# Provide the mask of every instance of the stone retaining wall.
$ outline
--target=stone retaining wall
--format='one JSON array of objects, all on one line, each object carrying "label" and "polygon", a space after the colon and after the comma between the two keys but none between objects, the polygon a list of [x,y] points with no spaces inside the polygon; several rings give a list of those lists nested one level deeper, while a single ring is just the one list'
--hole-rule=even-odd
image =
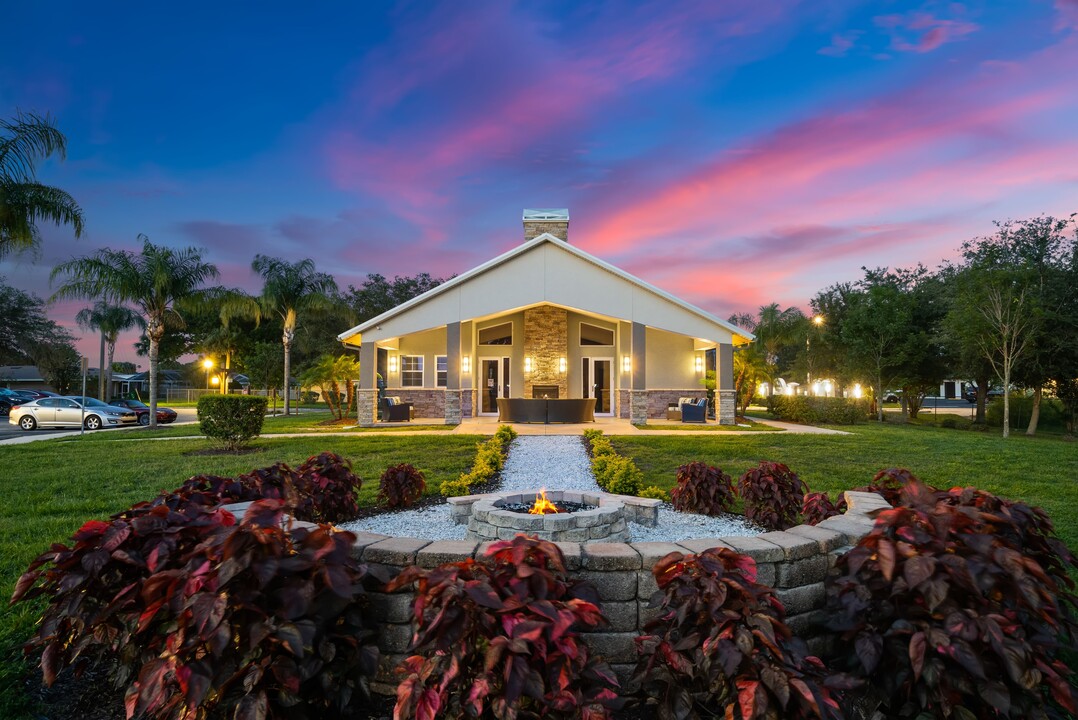
[{"label": "stone retaining wall", "polygon": [[[777,598],[785,605],[789,627],[808,642],[812,652],[822,651],[818,628],[823,616],[825,576],[840,555],[846,552],[872,529],[874,512],[891,507],[878,494],[847,491],[848,512],[812,526],[805,525],[750,537],[703,538],[664,542],[579,544],[559,541],[570,574],[594,582],[610,625],[601,632],[586,633],[583,638],[594,652],[602,654],[624,681],[637,661],[634,639],[657,611],[648,605],[657,588],[651,568],[669,552],[697,553],[712,547],[726,547],[755,559],[759,582],[774,586]],[[427,568],[483,555],[491,542],[447,540],[435,541],[358,532],[352,555],[365,563],[381,565],[391,576],[410,564]],[[405,656],[411,637],[411,591],[405,590],[392,594],[371,593],[372,614],[380,625],[379,646],[383,653],[379,675],[372,687],[377,693],[394,694],[398,680],[393,670]]]}]

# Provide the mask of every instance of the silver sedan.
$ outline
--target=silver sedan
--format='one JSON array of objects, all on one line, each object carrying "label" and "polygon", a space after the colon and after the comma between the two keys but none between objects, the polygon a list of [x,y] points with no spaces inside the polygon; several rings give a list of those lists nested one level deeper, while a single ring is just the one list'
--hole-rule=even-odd
[{"label": "silver sedan", "polygon": [[129,409],[99,404],[91,404],[88,399],[84,409],[79,400],[61,397],[47,397],[17,405],[10,410],[9,423],[28,431],[40,427],[71,427],[78,428],[84,425],[87,430],[96,430],[103,427],[131,425],[137,422],[137,414]]}]

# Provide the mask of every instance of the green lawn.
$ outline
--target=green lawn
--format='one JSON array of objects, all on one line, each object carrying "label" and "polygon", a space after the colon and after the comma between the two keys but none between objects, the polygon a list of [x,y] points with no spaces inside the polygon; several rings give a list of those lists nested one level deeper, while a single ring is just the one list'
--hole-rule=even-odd
[{"label": "green lawn", "polygon": [[[0,593],[9,598],[16,579],[32,559],[52,542],[62,542],[87,519],[105,517],[199,473],[236,474],[280,460],[295,464],[318,452],[333,450],[351,459],[365,482],[360,499],[366,505],[373,501],[380,473],[390,464],[412,461],[427,473],[428,491],[435,493],[440,482],[465,470],[473,458],[479,436],[376,436],[368,435],[298,438],[262,438],[254,442],[265,451],[246,456],[184,456],[186,452],[212,446],[205,440],[131,442],[136,432],[99,433],[69,441],[55,440],[0,448]],[[1072,548],[1078,548],[1078,444],[1053,438],[1029,438],[1019,435],[1004,441],[996,434],[887,423],[844,427],[851,435],[822,436],[780,433],[643,436],[615,436],[610,439],[619,452],[633,457],[646,474],[645,484],[671,488],[677,466],[696,459],[718,465],[735,478],[762,458],[786,463],[804,478],[812,490],[833,492],[868,483],[876,470],[902,465],[936,486],[971,485],[1046,508],[1059,533]],[[0,719],[30,717],[20,687],[25,668],[18,649],[31,632],[39,608],[29,604],[0,610]],[[267,431],[272,422],[302,421],[304,416],[267,421]]]},{"label": "green lawn", "polygon": [[[235,475],[282,460],[296,466],[310,456],[330,449],[350,459],[364,483],[358,500],[365,505],[374,504],[380,474],[390,465],[410,461],[426,474],[428,494],[437,493],[440,483],[467,470],[474,458],[476,443],[485,439],[478,436],[379,436],[287,438],[255,440],[262,452],[239,456],[184,456],[185,452],[213,447],[208,440],[191,440],[132,442],[109,441],[132,433],[100,433],[72,441],[54,440],[0,447],[0,553],[0,597],[11,597],[15,582],[31,560],[55,542],[63,542],[88,519],[103,518],[178,485],[194,474]],[[0,606],[0,717],[6,720],[30,716],[19,687],[24,668],[20,647],[31,632],[40,607],[27,602],[10,608],[5,601]]]},{"label": "green lawn", "polygon": [[813,491],[826,491],[834,495],[845,489],[867,484],[879,469],[902,466],[936,487],[973,486],[1010,498],[1020,499],[1044,508],[1052,518],[1062,539],[1078,551],[1078,444],[1055,438],[1030,438],[1020,435],[1004,440],[997,433],[954,430],[925,426],[872,423],[841,428],[851,435],[828,435],[770,434],[730,436],[617,436],[610,439],[618,452],[633,458],[646,475],[644,484],[672,488],[677,466],[698,459],[720,467],[735,479],[762,459],[782,462],[798,473]]},{"label": "green lawn", "polygon": [[683,431],[698,432],[702,431],[713,432],[781,432],[782,429],[760,423],[750,421],[746,424],[728,425],[720,425],[716,423],[700,424],[696,423],[662,424],[648,424],[636,426],[645,430],[669,431],[676,432]]}]

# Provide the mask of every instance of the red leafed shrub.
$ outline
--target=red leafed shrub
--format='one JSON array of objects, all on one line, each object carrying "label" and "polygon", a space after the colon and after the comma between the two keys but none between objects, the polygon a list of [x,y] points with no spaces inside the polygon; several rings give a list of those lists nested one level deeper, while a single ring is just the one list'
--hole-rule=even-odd
[{"label": "red leafed shrub", "polygon": [[281,499],[296,518],[304,521],[337,523],[355,518],[358,513],[356,494],[363,483],[352,471],[351,462],[335,453],[327,452],[309,458],[295,470],[284,463],[279,463],[233,478],[203,475],[192,477],[172,493],[191,501],[212,504],[250,501],[260,499]]},{"label": "red leafed shrub", "polygon": [[738,481],[737,491],[744,502],[744,513],[747,518],[770,530],[784,530],[794,525],[803,505],[803,500],[807,487],[797,474],[781,463],[761,461],[758,466],[745,472]]},{"label": "red leafed shrub", "polygon": [[721,469],[702,462],[693,462],[677,468],[676,485],[670,492],[671,502],[676,510],[714,516],[726,512],[734,501],[734,494],[730,476],[724,473]]},{"label": "red leafed shrub", "polygon": [[802,516],[805,523],[811,525],[816,525],[828,518],[840,514],[834,503],[832,503],[827,493],[819,492],[805,494],[802,507]]},{"label": "red leafed shrub", "polygon": [[96,660],[114,663],[117,686],[126,687],[127,717],[166,718],[313,718],[352,712],[365,696],[364,680],[376,670],[377,653],[361,610],[366,569],[351,558],[352,534],[332,532],[329,527],[282,529],[283,502],[276,500],[254,502],[238,526],[229,512],[189,505],[177,513],[164,504],[140,506],[107,522],[91,521],[75,534],[75,547],[57,546],[37,559],[18,583],[13,601],[44,595],[50,601],[31,647],[42,647],[42,670],[49,685],[64,666]]},{"label": "red leafed shrub", "polygon": [[396,508],[411,507],[422,495],[426,486],[424,474],[412,465],[405,463],[388,467],[381,477],[378,502],[385,504],[389,508]]},{"label": "red leafed shrub", "polygon": [[[903,493],[906,487],[912,483],[918,484],[922,487],[926,487],[910,470],[903,468],[888,468],[878,472],[874,477],[872,483],[868,485],[851,489],[856,492],[869,492],[878,494],[892,506],[896,506],[902,504]],[[836,506],[839,512],[845,512],[848,507],[844,496],[842,496]]]},{"label": "red leafed shrub", "polygon": [[295,514],[298,519],[313,522],[338,523],[354,519],[358,513],[357,494],[363,482],[353,471],[351,462],[335,453],[325,452],[309,458],[296,469],[300,479],[297,488],[300,498]]},{"label": "red leafed shrub", "polygon": [[1077,713],[1078,697],[1069,681],[1073,671],[1060,659],[1061,653],[1078,651],[1074,610],[1076,599],[1065,569],[1076,567],[1073,557],[1055,537],[1051,522],[1041,511],[970,489],[941,492],[910,482],[902,496],[903,505],[878,514],[872,532],[837,562],[838,575],[829,580],[827,601],[828,627],[841,638],[838,665],[865,679],[879,694],[886,717],[1025,718],[1065,718]]},{"label": "red leafed shrub", "polygon": [[840,718],[839,706],[828,689],[817,682],[823,675],[823,665],[817,658],[808,656],[803,642],[794,637],[784,621],[784,610],[768,587],[755,583],[756,569],[753,559],[724,548],[713,548],[696,555],[669,554],[652,568],[659,588],[651,604],[660,608],[660,614],[645,626],[645,634],[636,640],[640,659],[634,676],[645,692],[658,703],[661,718],[691,719],[717,717],[753,719],[758,718]]},{"label": "red leafed shrub", "polygon": [[411,655],[400,668],[405,678],[398,688],[395,717],[428,720],[435,718],[607,718],[621,703],[615,693],[618,684],[609,665],[590,654],[578,633],[605,624],[592,585],[567,579],[562,554],[555,544],[518,534],[513,540],[493,543],[484,559],[449,563],[431,570],[408,567],[386,587],[390,591],[416,582],[418,586],[414,608],[415,631]]}]

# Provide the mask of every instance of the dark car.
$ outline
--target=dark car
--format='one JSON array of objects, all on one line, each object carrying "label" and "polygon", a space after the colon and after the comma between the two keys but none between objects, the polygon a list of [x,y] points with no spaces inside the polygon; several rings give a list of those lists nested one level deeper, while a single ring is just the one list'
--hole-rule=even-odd
[{"label": "dark car", "polygon": [[[113,399],[109,404],[118,407],[125,407],[136,412],[138,416],[138,423],[141,425],[149,425],[149,415],[150,409],[148,405],[137,400],[119,399]],[[174,422],[177,418],[177,413],[173,410],[169,408],[158,406],[156,411],[157,413],[157,422],[160,424],[166,424]]]},{"label": "dark car", "polygon": [[19,392],[4,388],[0,388],[0,416],[7,416],[10,412],[11,408],[32,399]]},{"label": "dark car", "polygon": [[[975,404],[977,401],[978,388],[971,386],[966,391],[963,396],[970,404]],[[999,388],[990,388],[987,390],[986,399],[989,401],[1003,397],[1003,391]]]},{"label": "dark car", "polygon": [[14,391],[30,399],[40,399],[48,397],[62,397],[59,394],[48,391],[22,389]]}]

